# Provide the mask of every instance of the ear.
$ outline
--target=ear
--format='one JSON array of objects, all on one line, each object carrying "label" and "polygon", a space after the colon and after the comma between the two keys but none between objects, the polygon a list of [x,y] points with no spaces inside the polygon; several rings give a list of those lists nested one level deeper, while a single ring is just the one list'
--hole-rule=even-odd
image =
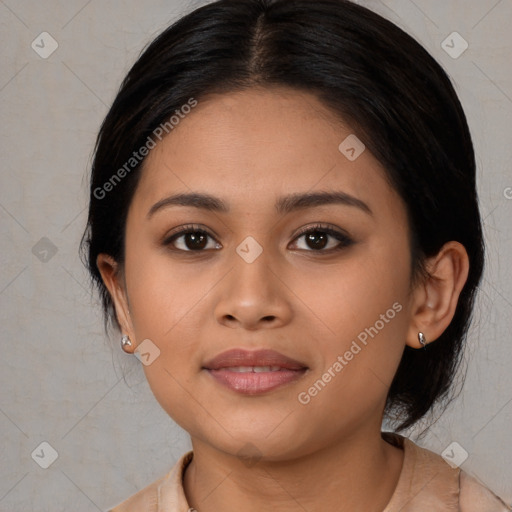
[{"label": "ear", "polygon": [[132,341],[132,347],[126,347],[126,351],[132,353],[136,347],[134,332],[129,309],[129,303],[124,280],[118,264],[110,255],[102,254],[97,255],[96,264],[101,275],[103,281],[109,292],[114,304],[117,319],[123,333],[128,335]]},{"label": "ear", "polygon": [[427,269],[430,275],[417,285],[413,293],[413,303],[411,321],[407,335],[406,344],[414,348],[421,348],[417,333],[422,332],[425,336],[427,343],[434,341],[439,338],[448,326],[453,318],[461,291],[467,279],[469,268],[469,258],[463,245],[458,242],[450,241],[443,246],[437,255],[427,260]]}]

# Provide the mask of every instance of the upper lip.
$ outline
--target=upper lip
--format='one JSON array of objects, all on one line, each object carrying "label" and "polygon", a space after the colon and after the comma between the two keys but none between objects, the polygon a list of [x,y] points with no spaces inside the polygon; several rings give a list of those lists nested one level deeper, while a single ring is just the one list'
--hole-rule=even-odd
[{"label": "upper lip", "polygon": [[308,367],[300,362],[273,350],[268,349],[264,349],[253,351],[248,351],[244,349],[232,349],[219,354],[204,364],[202,368],[213,370],[230,367],[237,367],[244,366],[248,367],[263,366],[278,366],[286,369],[295,370],[300,370]]}]

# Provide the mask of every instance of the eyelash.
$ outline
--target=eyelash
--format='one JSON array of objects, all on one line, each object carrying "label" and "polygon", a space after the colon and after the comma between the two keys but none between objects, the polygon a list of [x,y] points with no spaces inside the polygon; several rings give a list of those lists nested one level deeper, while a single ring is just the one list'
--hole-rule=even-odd
[{"label": "eyelash", "polygon": [[305,235],[316,232],[326,234],[334,238],[340,242],[340,244],[334,248],[329,249],[325,250],[321,249],[316,251],[311,249],[305,252],[329,253],[339,251],[353,244],[354,240],[349,237],[348,235],[329,226],[324,224],[314,224],[313,226],[309,226],[302,229],[299,232],[295,237],[294,240],[298,239]]},{"label": "eyelash", "polygon": [[[341,243],[334,248],[315,250],[313,249],[305,250],[306,252],[321,253],[331,253],[339,251],[352,245],[355,242],[350,237],[342,232],[323,224],[315,224],[315,225],[304,228],[295,236],[294,241],[297,240],[305,235],[316,232],[329,235],[339,241]],[[198,233],[209,237],[215,240],[213,236],[205,230],[196,225],[186,225],[163,241],[163,245],[167,246],[172,245],[173,242],[182,236],[191,233]],[[187,252],[196,253],[205,252],[205,249],[197,250],[186,250],[173,248],[172,250],[179,252]]]}]

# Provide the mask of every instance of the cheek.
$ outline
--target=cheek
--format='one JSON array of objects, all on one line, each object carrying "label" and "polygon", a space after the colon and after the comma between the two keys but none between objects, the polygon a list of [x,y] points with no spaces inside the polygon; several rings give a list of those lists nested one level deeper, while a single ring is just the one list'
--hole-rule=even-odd
[{"label": "cheek", "polygon": [[406,242],[376,245],[369,250],[362,251],[359,257],[348,258],[341,264],[332,267],[328,273],[319,274],[314,282],[307,283],[311,304],[326,335],[318,337],[317,346],[322,357],[308,383],[312,387],[303,389],[306,394],[304,401],[311,399],[310,403],[319,415],[324,409],[335,415],[346,414],[341,412],[340,405],[347,404],[361,415],[384,400],[401,358],[408,326],[407,305],[409,285],[409,268],[410,262]]},{"label": "cheek", "polygon": [[390,386],[399,364],[403,352],[408,324],[405,303],[394,294],[375,293],[366,296],[362,294],[351,301],[344,300],[335,307],[326,302],[326,307],[331,307],[331,316],[325,318],[334,333],[324,337],[318,337],[316,349],[322,354],[309,378],[299,390],[302,394],[296,397],[309,417],[324,418],[331,427],[324,429],[335,435],[341,428],[351,430],[374,414],[383,407]]},{"label": "cheek", "polygon": [[[409,288],[409,259],[406,244],[402,242],[398,245],[373,243],[367,247],[361,247],[338,263],[315,270],[302,269],[300,280],[290,275],[288,279],[293,282],[298,296],[302,298],[312,313],[311,317],[317,323],[317,327],[330,334],[331,339],[351,340],[366,328],[372,326],[398,301],[404,308]],[[404,326],[394,321],[386,324],[386,331],[390,330],[390,324],[395,328]],[[395,310],[391,309],[389,316],[395,317]]]},{"label": "cheek", "polygon": [[166,345],[172,344],[174,333],[185,325],[191,324],[197,308],[215,282],[216,278],[215,272],[203,272],[199,270],[197,264],[183,264],[177,265],[163,249],[150,246],[147,241],[135,239],[126,261],[126,276],[131,314],[135,330],[138,336],[153,338]]},{"label": "cheek", "polygon": [[156,399],[178,424],[190,430],[194,422],[194,417],[199,413],[191,396],[194,392],[194,375],[200,370],[204,349],[204,343],[208,343],[208,327],[212,321],[212,307],[210,295],[226,273],[225,269],[217,269],[206,263],[189,263],[183,262],[179,265],[161,249],[155,249],[147,241],[134,238],[127,241],[127,254],[125,268],[131,315],[137,344],[148,338],[158,347],[159,355],[151,364],[143,366],[146,377]]}]

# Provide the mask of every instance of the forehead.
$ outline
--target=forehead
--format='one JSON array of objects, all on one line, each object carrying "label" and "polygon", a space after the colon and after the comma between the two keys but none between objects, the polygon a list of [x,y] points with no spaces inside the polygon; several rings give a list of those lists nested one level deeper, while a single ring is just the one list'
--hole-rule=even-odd
[{"label": "forehead", "polygon": [[276,198],[286,194],[328,189],[339,190],[373,203],[382,203],[382,207],[391,206],[401,200],[387,182],[384,169],[368,150],[364,150],[356,160],[351,160],[338,148],[345,140],[353,141],[354,135],[350,127],[332,113],[312,94],[284,88],[250,89],[243,91],[210,96],[199,101],[197,105],[147,156],[134,200],[135,207],[149,207],[166,195],[177,192],[206,192],[224,199],[233,207],[263,209],[274,205]]}]

